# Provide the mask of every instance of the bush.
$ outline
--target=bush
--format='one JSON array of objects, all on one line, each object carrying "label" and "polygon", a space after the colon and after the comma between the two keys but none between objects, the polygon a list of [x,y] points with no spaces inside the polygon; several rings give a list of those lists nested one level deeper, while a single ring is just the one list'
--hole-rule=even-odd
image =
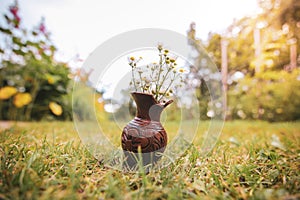
[{"label": "bush", "polygon": [[300,70],[298,68],[292,72],[280,71],[271,71],[262,73],[253,77],[247,77],[241,80],[232,88],[228,91],[229,105],[229,113],[232,118],[253,119],[259,119],[271,121],[288,121],[300,119]]},{"label": "bush", "polygon": [[22,120],[63,119],[71,119],[71,109],[70,98],[66,97],[69,91],[69,69],[66,64],[55,61],[54,57],[56,52],[56,47],[51,43],[50,34],[46,29],[43,18],[39,25],[31,30],[21,27],[21,19],[19,15],[19,9],[17,3],[9,8],[9,12],[4,15],[4,19],[0,25],[0,37],[4,39],[0,47],[0,58],[1,62],[0,69],[0,120]]}]

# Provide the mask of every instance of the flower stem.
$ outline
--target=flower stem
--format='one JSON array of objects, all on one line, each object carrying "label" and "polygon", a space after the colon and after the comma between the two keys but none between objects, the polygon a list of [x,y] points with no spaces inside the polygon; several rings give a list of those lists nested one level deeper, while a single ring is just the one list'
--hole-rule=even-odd
[{"label": "flower stem", "polygon": [[140,72],[139,74],[141,86],[141,89],[144,94],[145,90],[145,86],[146,84],[147,83],[143,84],[143,80]]},{"label": "flower stem", "polygon": [[160,58],[159,63],[159,67],[158,76],[156,84],[155,97],[156,101],[158,98],[160,86],[159,88],[159,82],[162,69],[163,63],[162,55],[160,52],[159,56]]},{"label": "flower stem", "polygon": [[[169,68],[164,77],[163,78],[163,79],[158,89],[159,92],[160,90],[163,85],[165,81],[168,77],[169,72],[173,69]],[[171,85],[172,83],[174,81],[171,81]]]},{"label": "flower stem", "polygon": [[132,68],[132,81],[134,85],[135,91],[137,91],[136,80],[135,82],[134,72],[133,65]]},{"label": "flower stem", "polygon": [[165,91],[158,100],[159,101],[165,96],[167,92],[170,88],[174,81],[177,77],[179,75],[176,76],[175,74],[172,80],[171,78],[171,81],[169,85],[168,86]]}]

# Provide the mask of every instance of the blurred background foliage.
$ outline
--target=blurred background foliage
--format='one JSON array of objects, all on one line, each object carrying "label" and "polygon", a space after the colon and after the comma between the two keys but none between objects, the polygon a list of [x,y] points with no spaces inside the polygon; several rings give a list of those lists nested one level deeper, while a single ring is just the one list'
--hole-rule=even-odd
[{"label": "blurred background foliage", "polygon": [[[300,58],[299,54],[300,46],[300,2],[297,0],[260,0],[258,2],[262,12],[256,16],[247,16],[232,23],[224,33],[210,33],[207,41],[203,41],[195,37],[196,28],[193,22],[188,32],[189,41],[192,47],[197,50],[197,46],[202,44],[221,72],[222,61],[222,41],[226,46],[227,68],[228,72],[226,81],[227,89],[227,119],[258,119],[270,121],[287,121],[300,119]],[[201,113],[201,118],[206,119],[209,117],[204,113],[208,113],[210,109],[208,96],[209,92],[203,80],[198,86],[198,97]],[[201,55],[197,55],[194,59],[198,59],[197,65],[191,66],[191,72],[197,75],[206,69],[205,63]],[[200,76],[199,79],[207,78],[204,76]]]},{"label": "blurred background foliage", "polygon": [[282,71],[268,71],[252,77],[248,76],[241,80],[230,88],[228,95],[229,100],[228,115],[228,119],[261,119],[271,121],[290,121],[300,119],[300,70],[296,69],[291,72]]},{"label": "blurred background foliage", "polygon": [[[202,45],[221,72],[222,61],[222,45],[226,44],[228,73],[226,81],[227,89],[227,119],[256,119],[272,121],[287,121],[300,119],[300,32],[300,2],[296,0],[258,0],[261,12],[255,16],[245,16],[244,18],[235,20],[223,33],[210,33],[208,39],[204,41],[196,38],[196,25],[192,23],[187,34],[189,43],[192,49],[197,52],[197,45]],[[88,84],[88,73],[78,70],[73,73],[66,63],[55,61],[55,54],[57,50],[50,37],[50,33],[46,28],[44,19],[35,27],[31,29],[24,28],[19,13],[19,8],[17,3],[10,7],[0,24],[0,58],[1,62],[0,69],[0,120],[71,120],[73,116],[71,111],[72,87],[74,80]],[[198,102],[194,102],[195,106],[200,106],[200,117],[205,120],[210,118],[211,103],[208,90],[204,82],[210,78],[203,73],[207,68],[207,63],[201,54],[195,54],[193,58],[195,65],[189,67],[190,74],[196,82]],[[87,112],[92,105],[84,99],[77,98],[73,104],[79,119],[83,120],[91,118],[91,113]],[[98,92],[95,96],[96,109],[103,111],[100,119],[113,119],[109,114],[105,113],[105,104],[112,102],[101,98],[103,93]],[[117,118],[127,114],[131,104],[126,103],[113,114]],[[168,112],[168,120],[181,120],[174,114],[177,108],[173,105]],[[84,96],[90,93],[85,87],[81,87],[74,95]],[[183,114],[191,118],[199,113],[195,113],[192,107],[188,112]]]},{"label": "blurred background foliage", "polygon": [[5,120],[51,120],[55,119],[62,120],[71,119],[71,109],[70,87],[70,80],[68,77],[70,71],[66,63],[57,62],[54,57],[57,50],[50,38],[50,33],[46,28],[43,17],[37,26],[31,29],[23,28],[22,20],[19,14],[19,8],[17,2],[9,7],[9,11],[1,17],[5,18],[0,25],[0,33],[1,41],[0,56],[1,60],[0,71],[0,119]]}]

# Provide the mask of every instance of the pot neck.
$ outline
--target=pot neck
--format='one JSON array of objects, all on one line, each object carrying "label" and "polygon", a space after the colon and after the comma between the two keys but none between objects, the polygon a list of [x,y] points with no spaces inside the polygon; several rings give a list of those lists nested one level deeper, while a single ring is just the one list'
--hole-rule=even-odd
[{"label": "pot neck", "polygon": [[131,94],[137,106],[137,110],[136,117],[147,120],[152,121],[160,121],[161,112],[163,111],[164,107],[164,106],[157,102],[153,96],[152,94],[148,94],[144,93],[133,92]]}]

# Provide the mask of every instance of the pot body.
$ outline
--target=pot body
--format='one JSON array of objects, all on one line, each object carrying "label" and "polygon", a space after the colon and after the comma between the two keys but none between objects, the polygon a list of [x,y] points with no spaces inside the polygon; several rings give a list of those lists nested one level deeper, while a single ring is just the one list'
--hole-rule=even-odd
[{"label": "pot body", "polygon": [[123,151],[125,156],[125,164],[130,168],[136,167],[136,166],[141,157],[142,159],[143,166],[151,164],[155,164],[159,159],[164,151],[167,144],[167,134],[165,130],[160,122],[160,117],[161,113],[165,106],[157,102],[152,95],[148,94],[134,92],[131,94],[137,106],[137,110],[136,117],[132,120],[124,127],[121,138],[122,146]]},{"label": "pot body", "polygon": [[139,148],[141,149],[141,153],[149,153],[157,151],[164,148],[167,144],[167,134],[160,122],[151,121],[136,117],[126,125],[123,130],[122,135],[122,146],[123,150],[129,151],[131,152],[138,153],[139,152]]}]

